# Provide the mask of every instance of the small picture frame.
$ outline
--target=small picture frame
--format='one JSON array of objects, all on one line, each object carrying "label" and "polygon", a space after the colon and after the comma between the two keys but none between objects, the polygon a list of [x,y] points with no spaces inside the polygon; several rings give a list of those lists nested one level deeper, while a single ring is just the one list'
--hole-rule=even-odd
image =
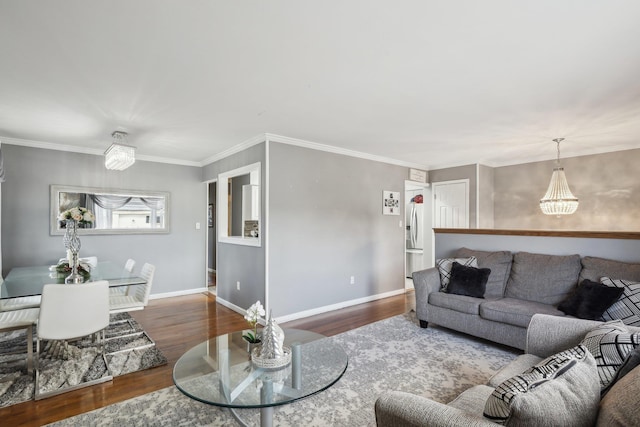
[{"label": "small picture frame", "polygon": [[383,215],[400,215],[400,192],[386,191],[386,189],[383,193]]},{"label": "small picture frame", "polygon": [[208,226],[209,228],[213,228],[215,223],[215,209],[214,204],[209,204],[208,207]]}]

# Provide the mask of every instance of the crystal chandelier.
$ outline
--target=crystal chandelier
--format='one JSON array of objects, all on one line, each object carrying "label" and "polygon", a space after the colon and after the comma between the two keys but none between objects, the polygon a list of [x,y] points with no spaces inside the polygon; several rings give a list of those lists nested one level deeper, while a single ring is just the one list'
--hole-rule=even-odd
[{"label": "crystal chandelier", "polygon": [[558,138],[553,140],[557,145],[557,160],[547,192],[540,201],[540,207],[543,213],[547,215],[555,215],[557,216],[573,214],[578,208],[578,199],[572,194],[567,182],[564,170],[560,165],[560,143],[565,138]]},{"label": "crystal chandelier", "polygon": [[135,147],[124,144],[120,141],[126,140],[127,132],[115,131],[112,134],[114,141],[110,147],[105,152],[105,167],[110,170],[124,170],[135,163]]}]

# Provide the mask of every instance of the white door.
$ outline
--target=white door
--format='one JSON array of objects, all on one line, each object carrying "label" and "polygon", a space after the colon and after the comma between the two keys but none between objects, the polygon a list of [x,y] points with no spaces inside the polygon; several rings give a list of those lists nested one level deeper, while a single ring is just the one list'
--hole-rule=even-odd
[{"label": "white door", "polygon": [[434,228],[469,228],[469,179],[464,180],[448,181],[433,183],[434,207]]}]

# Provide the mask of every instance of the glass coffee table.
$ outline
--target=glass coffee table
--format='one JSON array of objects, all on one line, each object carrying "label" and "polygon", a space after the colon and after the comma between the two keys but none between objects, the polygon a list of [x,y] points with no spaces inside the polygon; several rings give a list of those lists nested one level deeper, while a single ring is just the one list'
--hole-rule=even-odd
[{"label": "glass coffee table", "polygon": [[343,349],[324,336],[313,332],[295,329],[284,329],[285,338],[284,345],[291,347],[292,359],[290,365],[277,369],[267,369],[256,366],[251,362],[247,342],[242,339],[242,331],[219,336],[206,341],[187,351],[176,363],[173,373],[173,380],[178,389],[188,397],[212,405],[229,408],[233,416],[240,425],[248,426],[237,413],[235,409],[260,408],[260,426],[265,427],[272,427],[274,406],[287,404],[325,390],[341,378],[348,366],[348,357]]}]

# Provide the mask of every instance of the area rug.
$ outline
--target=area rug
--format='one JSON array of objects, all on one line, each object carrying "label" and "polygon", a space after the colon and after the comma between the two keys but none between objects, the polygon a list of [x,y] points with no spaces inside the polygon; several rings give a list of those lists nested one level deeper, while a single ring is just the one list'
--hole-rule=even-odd
[{"label": "area rug", "polygon": [[[106,331],[106,344],[105,349],[109,370],[90,337],[70,343],[66,349],[73,357],[64,358],[59,356],[62,352],[62,346],[48,344],[42,352],[49,355],[41,358],[40,389],[43,393],[65,388],[69,386],[103,377],[110,374],[114,377],[164,364],[168,361],[143,329],[128,313],[120,313],[111,316],[109,325]],[[34,399],[34,375],[27,374],[26,363],[26,334],[24,330],[0,334],[0,408],[29,400]],[[16,354],[9,355],[14,349]]]},{"label": "area rug", "polygon": [[[414,313],[410,312],[328,338],[343,347],[349,358],[349,365],[343,377],[327,390],[302,400],[275,408],[273,426],[375,426],[374,403],[378,396],[389,390],[400,390],[413,393],[445,403],[473,385],[485,383],[493,373],[516,357],[519,352],[495,345],[444,329],[437,328],[420,329]],[[54,423],[50,426],[63,427],[83,425],[100,426],[128,425],[133,426],[224,426],[237,424],[228,410],[195,401],[185,396],[173,386]],[[248,409],[236,411],[248,425],[259,425],[259,410]]]}]

